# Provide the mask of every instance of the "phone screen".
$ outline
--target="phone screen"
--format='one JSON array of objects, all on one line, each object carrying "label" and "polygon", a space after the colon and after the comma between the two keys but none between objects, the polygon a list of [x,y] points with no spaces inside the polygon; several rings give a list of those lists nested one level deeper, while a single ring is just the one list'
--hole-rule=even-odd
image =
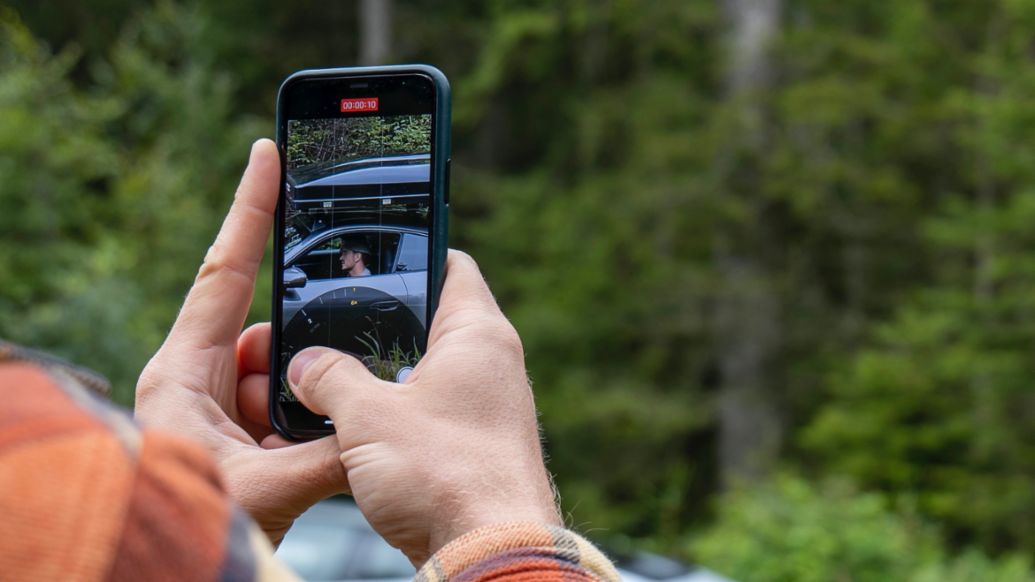
[{"label": "phone screen", "polygon": [[282,89],[280,140],[286,156],[277,256],[280,269],[274,317],[277,328],[274,379],[279,378],[279,390],[274,390],[281,423],[295,435],[332,430],[331,420],[308,411],[294,396],[286,381],[287,365],[295,354],[309,346],[325,346],[345,352],[363,361],[371,372],[382,379],[402,383],[425,351],[429,317],[432,203],[432,182],[435,93],[431,80],[419,74],[304,80]]}]

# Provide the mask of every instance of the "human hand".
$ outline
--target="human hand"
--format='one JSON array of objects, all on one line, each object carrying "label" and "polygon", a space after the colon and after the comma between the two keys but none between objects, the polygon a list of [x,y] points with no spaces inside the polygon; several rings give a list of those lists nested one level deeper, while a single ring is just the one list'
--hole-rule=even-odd
[{"label": "human hand", "polygon": [[141,374],[136,391],[135,416],[146,425],[187,436],[208,448],[221,468],[231,496],[248,511],[275,544],[279,542],[296,517],[318,500],[347,490],[346,475],[340,463],[338,446],[333,437],[295,445],[272,432],[267,423],[250,422],[240,411],[253,409],[267,402],[270,339],[269,324],[259,324],[240,334],[252,299],[255,279],[268,237],[279,193],[280,159],[274,142],[262,139],[253,145],[248,165],[231,208],[216,239],[210,249],[168,337]]},{"label": "human hand", "polygon": [[308,348],[294,356],[288,374],[292,390],[309,409],[332,418],[354,499],[372,526],[391,544],[401,549],[417,567],[450,541],[471,530],[494,523],[520,521],[561,524],[553,489],[544,465],[532,393],[525,371],[523,350],[518,335],[500,311],[472,258],[451,250],[440,304],[432,326],[427,353],[403,385],[378,380],[359,360],[328,348]]}]

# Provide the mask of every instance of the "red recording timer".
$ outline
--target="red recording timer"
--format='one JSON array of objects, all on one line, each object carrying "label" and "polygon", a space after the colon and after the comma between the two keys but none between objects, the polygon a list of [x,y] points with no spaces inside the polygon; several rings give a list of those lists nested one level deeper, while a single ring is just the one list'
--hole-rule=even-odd
[{"label": "red recording timer", "polygon": [[357,112],[370,112],[377,111],[379,107],[379,97],[369,97],[367,98],[349,98],[341,99],[340,110],[342,113]]}]

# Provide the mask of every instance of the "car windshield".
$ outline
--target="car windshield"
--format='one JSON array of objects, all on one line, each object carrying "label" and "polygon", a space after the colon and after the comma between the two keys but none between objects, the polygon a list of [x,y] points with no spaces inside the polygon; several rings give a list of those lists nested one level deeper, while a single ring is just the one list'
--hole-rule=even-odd
[{"label": "car windshield", "polygon": [[320,230],[326,228],[324,221],[313,215],[296,212],[287,216],[285,223],[284,234],[285,253],[289,252],[300,243],[312,234]]}]

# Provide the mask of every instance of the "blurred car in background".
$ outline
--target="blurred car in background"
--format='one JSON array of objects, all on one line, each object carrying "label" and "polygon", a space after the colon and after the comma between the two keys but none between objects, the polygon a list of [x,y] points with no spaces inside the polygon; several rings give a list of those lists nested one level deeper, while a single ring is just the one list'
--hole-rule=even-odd
[{"label": "blurred car in background", "polygon": [[[405,556],[382,539],[369,525],[358,508],[349,498],[337,497],[319,502],[299,517],[277,550],[277,556],[289,567],[305,580],[327,582],[399,582],[411,580],[416,571]],[[636,552],[628,554],[612,554],[622,579],[631,582],[731,582],[730,580],[706,569],[687,565],[669,558],[646,552]]]}]

